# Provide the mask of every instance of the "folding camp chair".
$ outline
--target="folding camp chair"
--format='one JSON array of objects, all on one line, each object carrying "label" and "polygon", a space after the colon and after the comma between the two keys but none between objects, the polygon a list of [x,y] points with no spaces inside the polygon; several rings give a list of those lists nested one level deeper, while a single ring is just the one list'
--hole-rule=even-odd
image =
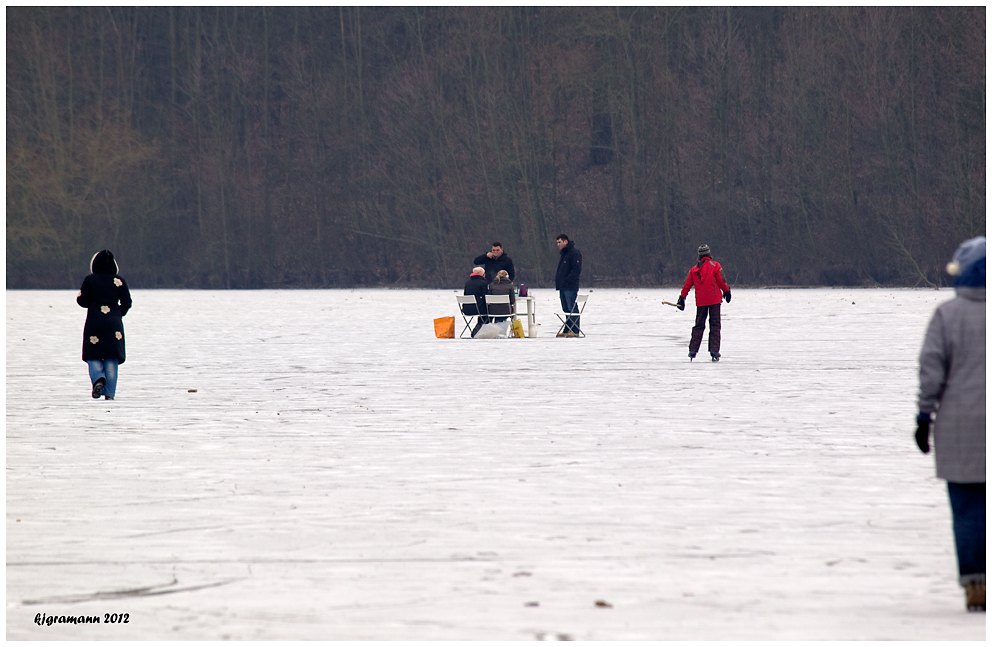
[{"label": "folding camp chair", "polygon": [[[459,336],[460,338],[464,338],[464,332],[472,330],[473,324],[472,317],[485,316],[485,313],[479,313],[476,297],[471,295],[468,296],[456,295],[456,299],[459,311],[465,323],[465,327]],[[470,306],[469,314],[465,312],[466,306]]]},{"label": "folding camp chair", "polygon": [[512,319],[515,315],[514,309],[510,301],[510,295],[485,295],[487,311],[491,322],[494,318],[511,319],[511,324],[507,324],[506,331],[502,336],[508,338],[510,327],[512,324]]},{"label": "folding camp chair", "polygon": [[[578,295],[573,306],[572,312],[567,312],[555,313],[563,325],[558,329],[558,335],[562,334],[569,325],[569,318],[573,317],[577,318],[582,314],[589,295]],[[586,337],[579,326],[573,324],[571,327],[574,327],[579,337]]]}]

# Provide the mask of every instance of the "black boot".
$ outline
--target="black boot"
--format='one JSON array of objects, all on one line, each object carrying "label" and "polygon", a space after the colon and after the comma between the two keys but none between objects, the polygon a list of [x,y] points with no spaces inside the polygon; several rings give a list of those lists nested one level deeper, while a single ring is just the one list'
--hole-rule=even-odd
[{"label": "black boot", "polygon": [[96,380],[93,385],[91,395],[93,399],[98,399],[102,395],[106,382],[105,378],[101,377]]}]

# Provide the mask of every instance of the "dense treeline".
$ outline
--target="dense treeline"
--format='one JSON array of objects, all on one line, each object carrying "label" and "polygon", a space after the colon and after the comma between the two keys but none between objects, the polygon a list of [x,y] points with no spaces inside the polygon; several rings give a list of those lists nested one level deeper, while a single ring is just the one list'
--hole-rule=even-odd
[{"label": "dense treeline", "polygon": [[433,287],[462,285],[473,257],[501,239],[525,283],[545,286],[554,275],[556,233],[570,233],[587,260],[583,284],[648,285],[680,283],[699,243],[709,243],[733,284],[919,285],[942,282],[941,269],[960,240],[985,233],[985,7],[742,8],[92,7],[7,7],[7,287],[76,287],[92,253],[107,246],[116,253],[132,286],[237,288],[402,285]]}]

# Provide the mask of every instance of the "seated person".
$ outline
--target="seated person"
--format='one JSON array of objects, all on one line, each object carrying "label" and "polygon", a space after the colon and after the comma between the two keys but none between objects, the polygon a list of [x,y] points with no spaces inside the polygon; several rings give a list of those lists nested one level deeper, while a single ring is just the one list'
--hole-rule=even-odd
[{"label": "seated person", "polygon": [[493,317],[493,315],[513,315],[515,302],[514,285],[510,278],[506,270],[499,270],[494,281],[489,286],[489,294],[494,295],[508,295],[510,300],[510,305],[500,304],[493,304],[489,306],[488,313],[494,322],[506,321],[507,316],[498,317]]},{"label": "seated person", "polygon": [[476,302],[476,306],[468,305],[461,306],[464,315],[478,315],[477,321],[472,333],[472,337],[475,337],[482,325],[488,322],[487,311],[485,300],[485,295],[488,294],[488,285],[485,278],[485,271],[483,267],[475,267],[464,287],[464,296],[475,296]]}]

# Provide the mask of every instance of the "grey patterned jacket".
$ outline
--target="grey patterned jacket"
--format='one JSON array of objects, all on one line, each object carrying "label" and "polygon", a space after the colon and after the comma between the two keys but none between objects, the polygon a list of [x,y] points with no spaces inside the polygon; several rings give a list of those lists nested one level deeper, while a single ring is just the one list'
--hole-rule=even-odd
[{"label": "grey patterned jacket", "polygon": [[957,287],[957,297],[940,305],[930,321],[920,356],[920,375],[919,412],[937,414],[933,431],[937,477],[955,483],[984,483],[986,470],[986,288]]}]

